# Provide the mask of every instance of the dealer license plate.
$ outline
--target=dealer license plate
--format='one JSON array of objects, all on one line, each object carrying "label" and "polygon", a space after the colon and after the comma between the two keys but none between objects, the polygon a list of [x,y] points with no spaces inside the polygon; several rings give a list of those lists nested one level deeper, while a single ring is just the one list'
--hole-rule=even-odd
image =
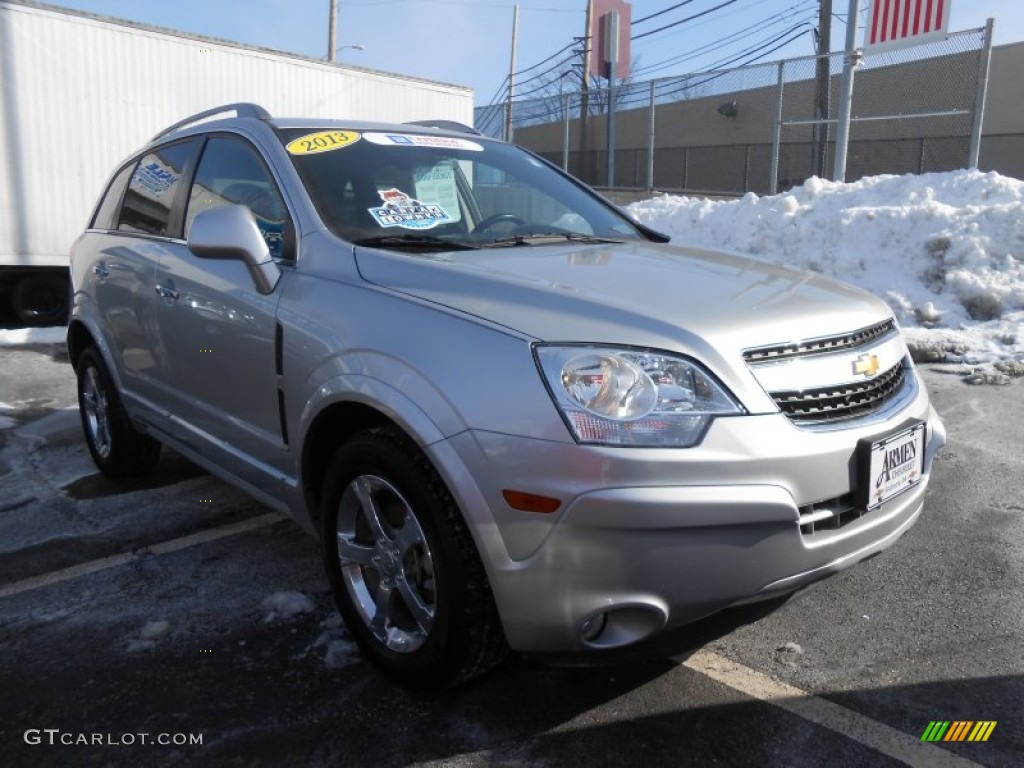
[{"label": "dealer license plate", "polygon": [[918,484],[922,480],[926,427],[925,422],[917,422],[912,425],[881,439],[871,442],[863,440],[858,448],[858,463],[860,468],[859,485],[859,506],[871,510]]}]

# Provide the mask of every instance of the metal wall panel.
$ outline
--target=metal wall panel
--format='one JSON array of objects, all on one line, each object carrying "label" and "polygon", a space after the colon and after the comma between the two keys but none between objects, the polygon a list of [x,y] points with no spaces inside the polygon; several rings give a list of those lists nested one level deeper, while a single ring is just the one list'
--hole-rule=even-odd
[{"label": "metal wall panel", "polygon": [[434,118],[473,123],[471,89],[325,62],[38,7],[0,1],[0,245],[0,265],[21,263],[66,265],[70,245],[85,225],[103,185],[116,164],[166,126],[199,111],[222,104],[243,101],[259,103],[276,116],[334,117],[395,122]]}]

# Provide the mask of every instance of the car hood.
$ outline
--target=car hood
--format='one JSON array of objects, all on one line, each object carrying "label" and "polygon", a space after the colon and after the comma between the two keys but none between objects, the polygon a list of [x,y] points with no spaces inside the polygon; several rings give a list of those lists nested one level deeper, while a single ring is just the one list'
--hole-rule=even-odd
[{"label": "car hood", "polygon": [[515,246],[437,254],[403,254],[363,248],[356,249],[359,272],[366,281],[459,310],[540,340],[624,344],[698,352],[709,345],[723,352],[850,331],[876,323],[892,314],[885,304],[868,293],[817,274],[792,270],[736,254],[640,242],[624,244]]}]

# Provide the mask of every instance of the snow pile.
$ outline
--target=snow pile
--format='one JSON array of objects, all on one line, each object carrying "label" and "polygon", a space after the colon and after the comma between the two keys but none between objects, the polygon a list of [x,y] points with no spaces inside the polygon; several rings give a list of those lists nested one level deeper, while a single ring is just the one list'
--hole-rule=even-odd
[{"label": "snow pile", "polygon": [[885,299],[897,314],[917,360],[996,364],[1001,374],[1018,375],[1024,355],[1024,182],[991,173],[959,171],[915,176],[878,176],[843,185],[815,178],[786,193],[765,197],[749,194],[736,201],[714,201],[665,195],[630,205],[628,211],[640,221],[673,237],[673,243],[732,250],[790,266],[820,272],[859,286]]}]

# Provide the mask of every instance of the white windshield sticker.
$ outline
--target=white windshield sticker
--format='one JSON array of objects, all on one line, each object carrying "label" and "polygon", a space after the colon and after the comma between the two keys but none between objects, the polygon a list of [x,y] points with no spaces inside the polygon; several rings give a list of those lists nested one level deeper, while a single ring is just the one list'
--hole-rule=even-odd
[{"label": "white windshield sticker", "polygon": [[451,221],[460,221],[461,219],[455,170],[451,165],[439,165],[417,169],[414,174],[415,194],[418,200],[431,200],[442,207],[449,215]]},{"label": "white windshield sticker", "polygon": [[384,202],[384,206],[368,209],[370,213],[383,229],[396,226],[408,229],[429,229],[452,219],[440,205],[433,203],[424,203],[395,188],[391,188],[378,193]]},{"label": "white windshield sticker", "polygon": [[398,146],[411,147],[416,146],[475,151],[483,151],[483,146],[476,142],[461,138],[441,136],[432,136],[417,134],[406,134],[374,133],[363,133],[362,138],[372,143],[387,146]]}]

